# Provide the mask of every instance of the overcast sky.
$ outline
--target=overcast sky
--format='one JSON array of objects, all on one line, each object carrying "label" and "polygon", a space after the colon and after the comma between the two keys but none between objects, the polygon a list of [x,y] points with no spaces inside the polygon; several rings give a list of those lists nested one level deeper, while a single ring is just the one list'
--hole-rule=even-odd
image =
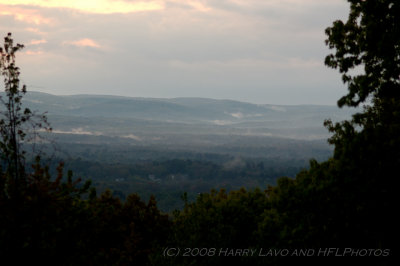
[{"label": "overcast sky", "polygon": [[346,91],[338,72],[324,66],[323,61],[329,51],[324,42],[325,38],[324,30],[336,19],[346,19],[349,8],[347,1],[341,0],[144,0],[0,0],[0,38],[12,31],[14,40],[25,45],[25,49],[17,55],[17,65],[21,67],[22,79],[30,90],[64,95],[79,94],[105,94],[141,97],[202,97],[239,100],[255,103],[286,104],[334,104]]}]

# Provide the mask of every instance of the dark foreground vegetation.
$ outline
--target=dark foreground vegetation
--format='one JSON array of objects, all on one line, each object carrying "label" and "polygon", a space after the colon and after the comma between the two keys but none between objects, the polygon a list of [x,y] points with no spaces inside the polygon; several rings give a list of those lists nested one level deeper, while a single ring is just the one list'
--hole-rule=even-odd
[{"label": "dark foreground vegetation", "polygon": [[[18,248],[18,256],[12,258],[15,262],[33,251],[41,263],[50,262],[57,265],[190,265],[221,265],[230,261],[228,248],[236,250],[255,249],[259,255],[261,248],[279,250],[334,248],[353,248],[354,252],[346,255],[355,257],[362,255],[377,265],[390,265],[388,261],[392,256],[396,227],[394,216],[396,211],[395,186],[400,158],[400,3],[396,1],[369,1],[353,0],[348,22],[336,21],[327,31],[327,45],[335,51],[326,57],[326,65],[340,70],[350,92],[338,101],[339,106],[356,106],[365,103],[365,110],[353,116],[352,120],[334,124],[328,120],[325,125],[333,134],[329,141],[334,147],[334,155],[322,164],[311,159],[309,169],[299,172],[295,178],[279,178],[276,186],[251,190],[242,189],[226,192],[222,189],[199,194],[195,202],[189,202],[183,194],[184,208],[168,216],[160,212],[153,197],[145,203],[137,195],[129,195],[124,202],[107,191],[98,195],[89,182],[82,184],[70,174],[63,178],[61,164],[57,176],[51,176],[38,159],[31,169],[24,166],[24,154],[19,143],[27,139],[26,121],[44,126],[44,117],[22,109],[20,103],[26,88],[19,89],[18,70],[14,63],[14,53],[23,46],[13,46],[11,36],[6,37],[5,46],[1,51],[1,70],[5,80],[6,97],[2,99],[5,104],[0,122],[2,166],[0,184],[0,252],[3,260]],[[233,257],[235,261],[249,264],[284,265],[286,256],[250,256]],[[364,73],[351,77],[350,70],[357,66],[363,67]],[[196,256],[196,248],[204,250],[203,256]],[[189,257],[182,256],[190,249]],[[368,252],[356,252],[361,248]]]},{"label": "dark foreground vegetation", "polygon": [[[174,159],[163,161],[149,161],[111,164],[106,162],[96,162],[77,158],[79,159],[68,160],[63,169],[73,169],[74,176],[84,177],[83,181],[88,179],[93,181],[92,185],[100,193],[108,189],[112,191],[112,195],[124,200],[133,190],[146,202],[152,194],[156,199],[158,208],[163,212],[170,213],[176,209],[182,209],[184,203],[181,198],[182,194],[186,192],[190,202],[195,200],[199,194],[208,192],[212,189],[218,189],[223,188],[227,191],[236,190],[243,187],[250,189],[276,184],[277,177],[284,176],[294,177],[302,168],[306,168],[306,163],[293,160],[269,160],[265,162],[253,161],[249,159],[233,158],[222,164],[209,161],[204,161],[185,159]],[[52,176],[56,175],[56,165],[50,167]],[[55,162],[60,160],[52,160]]]}]

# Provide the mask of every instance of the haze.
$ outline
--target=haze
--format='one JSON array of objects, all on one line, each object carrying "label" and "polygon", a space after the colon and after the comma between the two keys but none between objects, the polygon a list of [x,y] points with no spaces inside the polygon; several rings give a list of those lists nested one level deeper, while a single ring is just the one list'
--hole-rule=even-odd
[{"label": "haze", "polygon": [[22,79],[30,90],[60,95],[83,94],[100,94],[142,97],[170,98],[177,97],[201,97],[245,101],[255,103],[286,104],[322,104],[333,105],[346,91],[337,72],[324,66],[324,58],[329,52],[324,43],[325,38],[324,31],[335,19],[344,19],[348,12],[348,6],[345,0],[230,0],[205,0],[201,1],[181,0],[138,1],[134,0],[65,1],[39,0],[0,0],[0,33],[3,37],[11,31],[16,42],[25,44],[26,48],[17,56],[17,64],[21,67]]}]

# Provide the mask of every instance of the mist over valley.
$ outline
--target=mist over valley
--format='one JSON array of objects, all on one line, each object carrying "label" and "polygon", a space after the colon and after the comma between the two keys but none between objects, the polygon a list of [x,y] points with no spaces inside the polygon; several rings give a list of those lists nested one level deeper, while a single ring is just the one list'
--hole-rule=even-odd
[{"label": "mist over valley", "polygon": [[91,179],[99,190],[110,188],[114,194],[123,198],[130,193],[135,192],[146,198],[155,193],[161,209],[169,211],[183,206],[179,196],[184,192],[188,192],[190,199],[194,200],[197,194],[222,187],[228,190],[244,187],[248,188],[263,187],[275,184],[277,178],[284,176],[294,177],[301,169],[307,168],[310,159],[324,160],[332,155],[332,148],[326,143],[330,133],[323,125],[324,120],[329,118],[337,122],[351,117],[352,109],[339,109],[335,106],[254,104],[229,100],[219,100],[203,98],[135,98],[115,96],[89,95],[58,96],[39,92],[28,92],[24,99],[24,105],[33,110],[47,111],[47,116],[52,128],[52,133],[41,132],[44,139],[41,148],[54,164],[60,161],[66,161],[66,168],[73,170],[74,174],[85,179]]}]

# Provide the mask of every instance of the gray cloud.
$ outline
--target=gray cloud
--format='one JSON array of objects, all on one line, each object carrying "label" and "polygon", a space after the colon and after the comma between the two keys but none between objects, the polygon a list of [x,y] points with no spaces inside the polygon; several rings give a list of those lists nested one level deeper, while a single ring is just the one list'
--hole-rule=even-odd
[{"label": "gray cloud", "polygon": [[[22,66],[23,79],[27,83],[43,87],[46,92],[60,94],[93,93],[157,97],[169,97],[192,96],[235,99],[261,103],[291,104],[308,103],[334,104],[345,91],[337,73],[323,66],[323,60],[328,51],[324,44],[324,30],[334,19],[345,17],[348,7],[339,0],[321,1],[304,1],[305,5],[290,6],[290,1],[228,1],[216,0],[200,1],[208,11],[199,10],[188,1],[171,1],[165,1],[166,10],[120,14],[91,14],[70,9],[36,8],[37,13],[52,22],[34,25],[8,15],[0,15],[0,30],[4,33],[12,31],[16,41],[28,44],[33,40],[47,40],[37,45],[27,45],[26,50],[38,53],[20,55],[18,59]],[[87,46],[71,45],[86,38],[99,46]]]}]

